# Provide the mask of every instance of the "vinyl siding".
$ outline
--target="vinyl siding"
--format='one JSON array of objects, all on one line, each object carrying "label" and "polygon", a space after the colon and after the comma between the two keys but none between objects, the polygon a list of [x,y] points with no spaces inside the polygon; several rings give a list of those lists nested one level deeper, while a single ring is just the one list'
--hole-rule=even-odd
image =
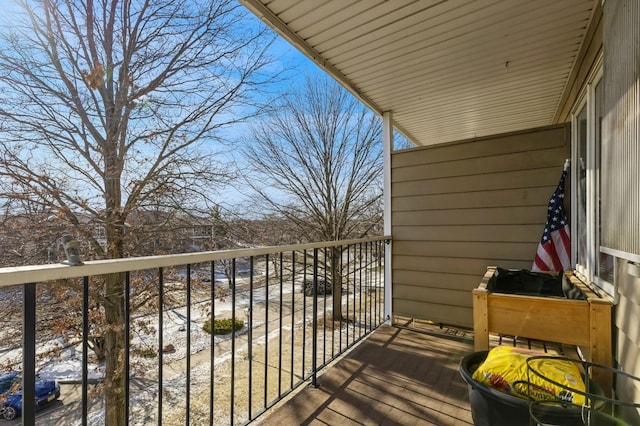
[{"label": "vinyl siding", "polygon": [[[640,274],[640,265],[622,257],[637,260],[640,254],[640,182],[638,165],[640,161],[640,2],[633,0],[603,1],[602,33],[603,48],[604,116],[602,126],[601,189],[602,207],[602,225],[601,244],[605,247],[612,249],[618,254],[616,272],[616,288],[617,304],[614,311],[614,367],[640,378]],[[620,375],[616,379],[616,396],[623,401],[640,402],[640,382]],[[619,415],[632,424],[640,424],[640,411],[629,407]],[[588,67],[583,64],[580,74],[586,75]]]},{"label": "vinyl siding", "polygon": [[607,248],[630,254],[627,258],[634,259],[640,258],[640,181],[638,174],[640,157],[640,2],[633,0],[605,2],[605,40],[610,49],[605,49],[604,60],[604,107],[602,149],[602,245]]},{"label": "vinyl siding", "polygon": [[558,182],[564,161],[569,155],[569,130],[566,124],[527,131],[396,152],[392,156],[393,315],[468,327],[473,325],[471,290],[476,287],[489,265],[530,269],[545,221],[547,203]]},{"label": "vinyl siding", "polygon": [[[616,350],[614,355],[617,368],[627,373],[640,377],[640,327],[640,266],[632,264],[626,260],[618,259],[618,293],[619,301],[615,311],[615,326]],[[617,397],[623,401],[640,402],[640,381],[629,380],[623,376],[619,376],[616,385]],[[627,409],[624,416],[633,424],[640,424],[640,410]]]}]

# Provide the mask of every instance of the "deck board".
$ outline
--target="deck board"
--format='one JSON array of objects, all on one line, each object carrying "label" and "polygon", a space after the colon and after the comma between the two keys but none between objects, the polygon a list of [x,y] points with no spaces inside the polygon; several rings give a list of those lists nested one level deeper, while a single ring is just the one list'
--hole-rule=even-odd
[{"label": "deck board", "polygon": [[350,353],[318,377],[319,388],[307,387],[263,415],[255,424],[292,425],[415,425],[472,425],[467,386],[460,376],[458,366],[460,359],[466,354],[473,351],[473,342],[434,336],[423,332],[390,326],[382,326]]}]

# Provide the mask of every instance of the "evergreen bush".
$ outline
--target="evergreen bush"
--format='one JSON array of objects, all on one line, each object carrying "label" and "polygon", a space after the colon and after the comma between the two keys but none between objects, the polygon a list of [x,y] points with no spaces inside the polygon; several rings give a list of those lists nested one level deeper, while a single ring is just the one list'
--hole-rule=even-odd
[{"label": "evergreen bush", "polygon": [[214,320],[213,331],[212,329],[210,320],[208,320],[204,323],[203,328],[204,331],[211,334],[213,332],[214,335],[222,335],[230,333],[230,332],[240,330],[244,325],[244,321],[240,319],[236,319],[235,322],[230,318],[226,318],[224,319],[218,319]]}]

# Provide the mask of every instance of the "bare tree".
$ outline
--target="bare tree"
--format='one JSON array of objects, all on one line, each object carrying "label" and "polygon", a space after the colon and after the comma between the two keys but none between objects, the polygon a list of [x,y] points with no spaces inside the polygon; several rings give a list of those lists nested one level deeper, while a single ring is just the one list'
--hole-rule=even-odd
[{"label": "bare tree", "polygon": [[[381,220],[382,175],[381,152],[381,120],[329,78],[307,79],[302,89],[292,92],[275,107],[266,119],[252,126],[251,138],[245,146],[244,152],[252,173],[247,178],[248,183],[271,209],[291,222],[304,241],[332,241],[366,236]],[[334,306],[341,306],[342,275],[337,266],[341,255],[337,247],[330,254],[331,276],[333,284]],[[334,319],[340,319],[342,312],[334,309]]]},{"label": "bare tree", "polygon": [[[261,70],[270,62],[265,52],[271,39],[262,27],[246,25],[244,9],[232,0],[168,0],[146,1],[122,0],[18,0],[19,13],[12,9],[0,29],[0,199],[40,203],[42,210],[50,210],[69,232],[79,235],[90,244],[89,258],[119,258],[130,255],[126,222],[130,214],[150,206],[168,211],[175,207],[199,202],[211,192],[211,187],[228,177],[209,148],[220,138],[219,130],[258,112],[252,94],[272,78]],[[104,289],[92,291],[91,297],[102,312],[108,326],[104,328],[106,425],[125,424],[123,357],[126,338],[123,325],[125,301],[122,273],[104,276]],[[101,244],[92,231],[97,227],[103,228],[105,243]]]}]

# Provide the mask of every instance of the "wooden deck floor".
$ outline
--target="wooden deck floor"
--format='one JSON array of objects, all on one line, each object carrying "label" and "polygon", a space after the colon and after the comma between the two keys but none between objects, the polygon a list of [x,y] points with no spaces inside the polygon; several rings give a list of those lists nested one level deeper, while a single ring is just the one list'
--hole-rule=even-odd
[{"label": "wooden deck floor", "polygon": [[435,336],[416,331],[390,326],[382,326],[349,354],[318,377],[319,388],[307,387],[293,397],[264,414],[256,424],[285,426],[296,425],[472,425],[467,386],[460,376],[458,366],[460,359],[466,354],[473,351],[472,343]]}]

